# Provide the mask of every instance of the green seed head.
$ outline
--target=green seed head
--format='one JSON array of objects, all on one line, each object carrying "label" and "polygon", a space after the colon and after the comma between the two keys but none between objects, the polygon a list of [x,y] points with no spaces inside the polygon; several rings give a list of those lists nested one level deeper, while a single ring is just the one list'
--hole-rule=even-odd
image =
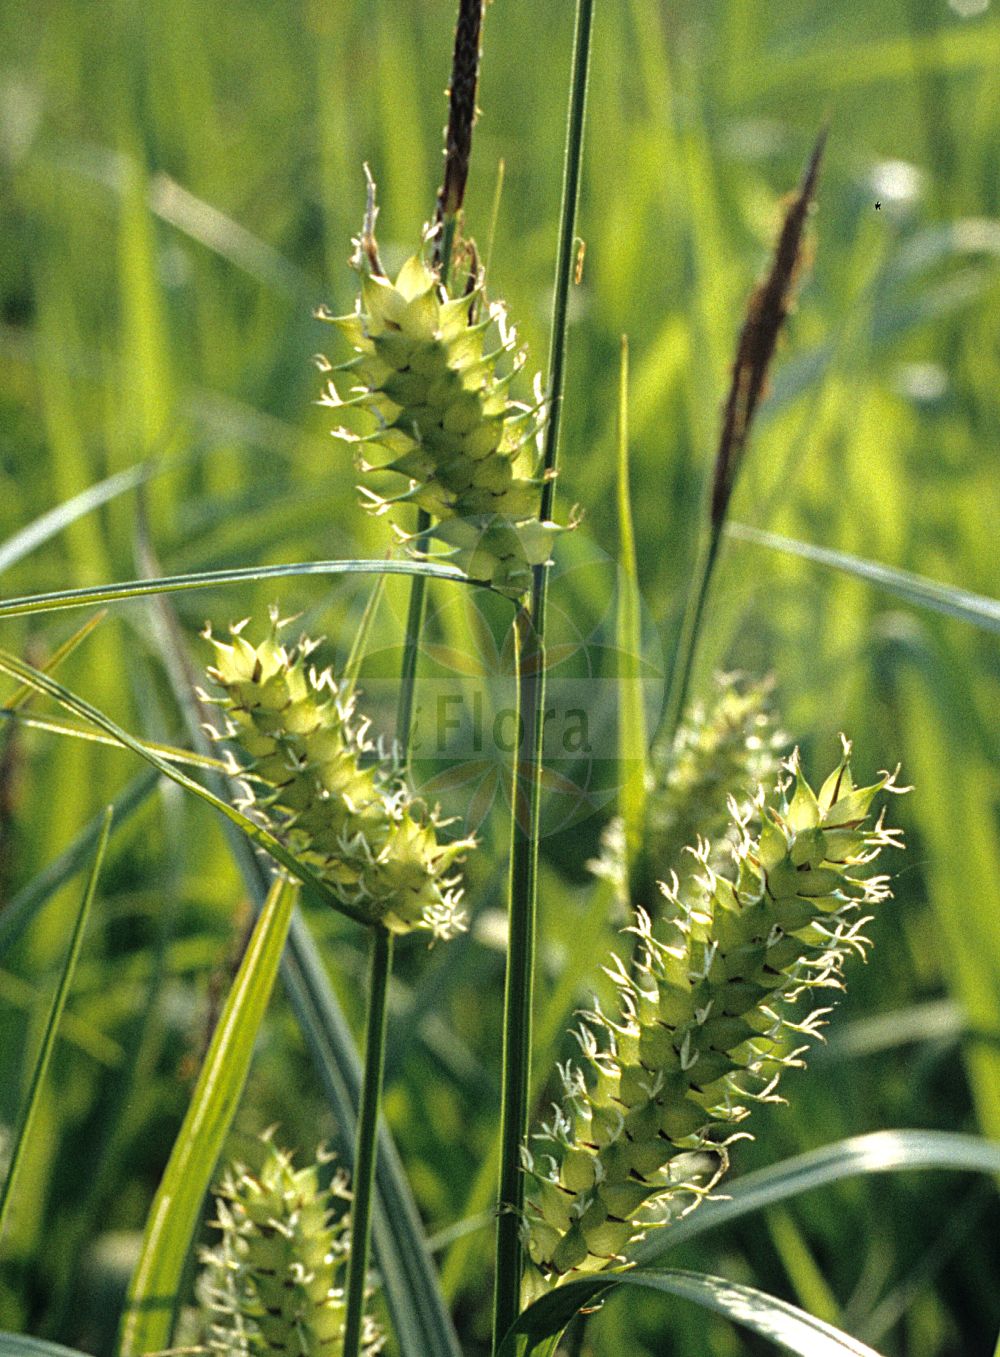
[{"label": "green seed head", "polygon": [[[613,1020],[596,1010],[586,1015],[579,1035],[589,1079],[574,1065],[562,1070],[565,1099],[537,1138],[541,1150],[528,1158],[529,1188],[525,1229],[529,1256],[550,1281],[611,1266],[648,1226],[694,1206],[725,1170],[727,1147],[753,1101],[772,1101],[783,1069],[797,1064],[828,1009],[795,1019],[793,1002],[809,990],[839,988],[845,960],[866,950],[861,910],[889,896],[888,877],[867,875],[867,868],[885,846],[899,846],[898,832],[870,822],[869,810],[878,792],[897,789],[888,773],[868,787],[855,788],[845,756],[816,795],[801,773],[796,753],[786,766],[792,776],[773,805],[760,795],[754,808],[734,817],[735,869],[727,879],[714,870],[710,845],[700,846],[692,888],[680,894],[676,877],[664,888],[670,907],[656,932],[644,910],[638,916],[639,955],[631,975],[617,959],[609,974],[617,986],[621,1008]],[[763,822],[758,834],[749,832],[756,814]]]},{"label": "green seed head", "polygon": [[750,808],[757,786],[773,784],[780,767],[780,751],[786,743],[768,706],[769,686],[766,682],[749,682],[738,675],[719,675],[710,703],[690,709],[671,743],[656,744],[651,752],[641,849],[626,881],[625,847],[620,822],[612,822],[605,834],[600,857],[593,865],[597,874],[611,879],[623,904],[630,909],[640,907],[655,917],[663,903],[656,880],[672,869],[677,875],[681,894],[701,868],[695,858],[683,850],[703,839],[712,845],[711,867],[722,872],[730,860],[737,830],[730,809],[730,799],[735,797],[740,817]]},{"label": "green seed head", "polygon": [[[342,318],[319,313],[338,327],[354,351],[354,358],[336,370],[320,359],[322,370],[338,374],[338,385],[331,378],[321,402],[330,406],[358,405],[375,418],[375,430],[362,439],[340,428],[336,436],[358,443],[360,469],[383,483],[387,472],[403,487],[387,495],[365,483],[361,490],[374,512],[394,515],[402,506],[415,505],[430,512],[434,523],[431,534],[442,546],[434,558],[449,560],[470,575],[515,598],[530,588],[532,567],[547,562],[559,526],[536,519],[540,495],[540,393],[533,408],[509,398],[510,381],[526,359],[499,303],[484,305],[482,279],[471,290],[452,297],[436,271],[418,254],[405,263],[394,283],[377,271],[377,255],[360,247],[353,262],[361,273],[361,289],[355,312]],[[415,550],[414,539],[398,524],[398,535]],[[498,361],[507,358],[508,372],[498,376]]]},{"label": "green seed head", "polygon": [[256,646],[243,637],[243,624],[233,628],[227,642],[206,633],[217,655],[207,674],[225,693],[217,702],[227,716],[223,735],[241,750],[246,762],[232,767],[249,785],[248,804],[299,860],[317,874],[354,913],[399,934],[420,928],[445,939],[465,927],[456,864],[475,843],[469,838],[443,842],[438,835],[445,821],[412,794],[401,769],[367,738],[368,723],[356,715],[353,694],[341,690],[329,669],[319,673],[308,661],[318,643],[304,638],[289,649],[280,640],[281,622],[273,614],[270,634]]},{"label": "green seed head", "polygon": [[[337,1357],[342,1351],[346,1309],[342,1279],[350,1249],[349,1219],[344,1210],[349,1197],[345,1175],[335,1176],[330,1188],[320,1188],[317,1164],[296,1170],[289,1155],[265,1139],[264,1166],[255,1174],[239,1164],[228,1170],[217,1193],[215,1226],[222,1234],[217,1248],[203,1252],[199,1294],[207,1319],[208,1346],[226,1357],[279,1353],[292,1357]],[[384,1341],[371,1318],[365,1318],[363,1338],[364,1357],[375,1357]]]}]

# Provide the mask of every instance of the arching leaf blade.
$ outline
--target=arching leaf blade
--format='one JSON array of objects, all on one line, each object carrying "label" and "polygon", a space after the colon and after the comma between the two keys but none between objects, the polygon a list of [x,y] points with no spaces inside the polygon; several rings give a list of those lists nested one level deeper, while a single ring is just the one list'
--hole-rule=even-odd
[{"label": "arching leaf blade", "polygon": [[42,514],[23,527],[0,545],[0,572],[9,568],[44,543],[60,533],[70,524],[104,504],[142,484],[158,473],[159,467],[153,462],[143,462],[108,477]]},{"label": "arching leaf blade", "polygon": [[560,1335],[576,1310],[619,1286],[635,1286],[694,1302],[771,1341],[781,1349],[800,1357],[880,1357],[871,1347],[785,1301],[757,1289],[706,1274],[676,1270],[657,1272],[634,1270],[572,1282],[549,1293],[527,1309],[506,1336],[498,1357],[552,1357]]},{"label": "arching leaf blade", "polygon": [[185,1263],[208,1187],[245,1083],[257,1035],[272,992],[298,891],[284,879],[275,879],[256,924],[217,1024],[182,1126],[147,1217],[140,1256],[133,1274],[120,1331],[119,1350],[121,1357],[133,1357],[168,1348]]},{"label": "arching leaf blade", "polygon": [[852,555],[848,553],[788,538],[739,523],[730,523],[725,530],[729,536],[832,568],[851,575],[875,587],[885,590],[913,606],[937,612],[992,632],[1000,632],[1000,600],[944,584],[924,576]]},{"label": "arching leaf blade", "polygon": [[708,1200],[686,1216],[649,1236],[631,1251],[630,1260],[645,1268],[665,1257],[671,1250],[709,1231],[807,1192],[843,1180],[872,1173],[941,1169],[1000,1175],[1000,1144],[975,1136],[952,1132],[902,1129],[881,1131],[836,1142],[750,1174],[727,1187],[726,1196]]},{"label": "arching leaf blade", "polygon": [[471,579],[456,567],[426,561],[379,559],[352,559],[306,562],[189,573],[17,597],[0,603],[0,618],[29,615],[35,613],[124,601],[161,594],[183,592],[218,586],[282,578],[337,574],[422,576],[452,581],[480,588],[491,588],[486,582]]},{"label": "arching leaf blade", "polygon": [[0,1357],[88,1357],[76,1349],[72,1349],[63,1345],[29,1336],[10,1332],[0,1332]]},{"label": "arching leaf blade", "polygon": [[[687,1216],[652,1235],[631,1251],[630,1260],[639,1267],[595,1275],[562,1285],[530,1304],[506,1337],[499,1357],[553,1357],[561,1332],[581,1307],[591,1305],[612,1286],[634,1282],[698,1300],[722,1312],[715,1283],[736,1293],[747,1290],[711,1277],[712,1287],[689,1281],[700,1274],[648,1270],[673,1248],[715,1228],[818,1187],[867,1173],[928,1169],[943,1169],[1000,1175],[1000,1144],[961,1133],[914,1130],[889,1130],[840,1141],[747,1176],[729,1189],[725,1198],[708,1200]],[[779,1317],[784,1324],[789,1309],[811,1325],[810,1340],[825,1345],[803,1348],[786,1345],[788,1351],[815,1354],[869,1354],[872,1350],[826,1326],[815,1328],[823,1323],[767,1296],[763,1299],[782,1307]],[[803,1332],[789,1318],[786,1333]],[[670,1285],[661,1285],[650,1278],[674,1278]],[[741,1323],[736,1302],[729,1317]],[[780,1341],[762,1326],[754,1330]],[[831,1342],[853,1343],[855,1347],[830,1346]]]},{"label": "arching leaf blade", "polygon": [[[120,747],[120,742],[111,736],[84,724],[57,717],[19,716],[0,706],[0,724],[6,721],[28,728],[111,747]],[[227,766],[223,760],[155,741],[136,740],[145,749],[173,764],[212,770],[216,772],[227,772]]]},{"label": "arching leaf blade", "polygon": [[272,833],[151,750],[144,742],[138,740],[93,706],[18,657],[0,650],[0,670],[27,683],[114,738],[118,744],[134,752],[171,780],[211,805],[233,823],[253,842],[288,870],[290,874],[339,911],[361,922],[366,922],[361,914],[338,897],[308,868],[296,859]]}]

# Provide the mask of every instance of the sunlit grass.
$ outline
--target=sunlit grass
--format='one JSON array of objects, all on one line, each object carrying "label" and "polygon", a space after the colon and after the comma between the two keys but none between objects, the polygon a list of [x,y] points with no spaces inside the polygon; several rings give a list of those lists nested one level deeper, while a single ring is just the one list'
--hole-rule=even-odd
[{"label": "sunlit grass", "polygon": [[[163,575],[382,555],[383,526],[358,512],[350,457],[329,439],[311,356],[329,337],[310,317],[318,302],[346,311],[354,286],[345,262],[364,207],[363,160],[379,179],[383,254],[393,271],[410,251],[436,190],[453,6],[350,0],[209,9],[190,0],[157,0],[144,6],[7,8],[0,17],[0,355],[0,555],[5,599],[139,578],[146,531]],[[825,117],[832,126],[812,238],[815,257],[780,352],[731,512],[742,524],[996,599],[999,257],[996,150],[1000,15],[962,19],[946,3],[601,4],[598,8],[580,231],[587,241],[582,281],[574,291],[559,503],[586,506],[580,537],[618,556],[619,336],[629,333],[631,482],[637,565],[651,660],[663,665],[679,630],[700,505],[743,305],[767,259],[782,204]],[[774,672],[784,727],[825,762],[842,728],[917,785],[899,811],[911,843],[894,902],[872,926],[876,960],[852,981],[841,1024],[950,999],[953,1025],[822,1063],[734,1157],[743,1170],[884,1126],[1000,1134],[997,634],[816,562],[731,537],[724,545],[693,686],[702,693],[717,666]],[[146,1212],[184,1112],[213,1004],[245,929],[241,885],[211,811],[143,784],[134,816],[118,815],[68,1011],[86,1027],[58,1041],[19,1179],[0,1280],[0,1325],[108,1352]],[[676,1260],[810,1305],[819,1273],[842,1323],[891,1356],[989,1352],[996,1339],[997,1205],[942,1175],[843,1184],[689,1245]],[[493,923],[503,900],[504,804],[497,794],[468,892],[480,918],[468,940],[428,959],[402,948],[390,998],[387,1113],[429,1227],[442,1229],[490,1207],[497,1112],[502,955]],[[16,1124],[103,808],[141,771],[130,755],[8,725],[0,733],[0,899],[27,928],[0,926],[0,1127]],[[468,222],[485,237],[500,156],[507,164],[491,274],[534,354],[546,352],[572,7],[498,0],[489,12]],[[536,1081],[563,1055],[562,1033],[614,936],[581,866],[597,850],[601,814],[543,841]],[[140,599],[117,610],[60,670],[58,679],[143,740],[181,743],[185,719],[164,669],[161,615]],[[208,612],[220,627],[278,599],[346,659],[371,583],[296,577],[173,598],[194,673],[206,658],[196,634]],[[280,1119],[287,1144],[351,1137],[331,1116],[289,1010],[279,1005],[268,1024],[233,1140]],[[587,1331],[594,1357],[661,1351],[665,1313],[678,1357],[738,1353],[741,1341],[691,1308],[644,1296],[608,1306]],[[486,1340],[489,1228],[453,1243],[441,1261],[470,1354]],[[3,552],[46,513],[109,477],[150,461],[164,468],[22,551]],[[316,923],[333,988],[358,1031],[363,947],[333,916]],[[396,672],[408,581],[388,579],[360,683]],[[2,619],[1,647],[41,667],[85,615]],[[566,577],[564,603],[582,631],[608,624],[606,604]],[[456,608],[435,612],[450,584],[430,584],[440,641],[464,639]],[[37,883],[67,849],[77,874]],[[37,987],[34,1008],[14,1001],[14,981]]]}]

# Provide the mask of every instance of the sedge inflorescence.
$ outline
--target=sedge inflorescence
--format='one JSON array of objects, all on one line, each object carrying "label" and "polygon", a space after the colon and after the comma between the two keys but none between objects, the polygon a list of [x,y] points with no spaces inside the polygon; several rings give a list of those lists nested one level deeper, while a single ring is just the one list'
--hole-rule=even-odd
[{"label": "sedge inflorescence", "polygon": [[[770,683],[737,674],[718,674],[709,700],[687,712],[672,740],[658,742],[650,752],[642,830],[635,863],[627,863],[622,821],[612,820],[603,835],[600,858],[591,865],[596,874],[611,880],[625,908],[641,908],[655,917],[661,899],[657,879],[669,862],[678,876],[681,894],[701,869],[698,859],[683,849],[704,839],[711,845],[711,867],[723,871],[731,856],[731,849],[745,831],[738,822],[751,808],[757,787],[773,782],[780,768],[782,748],[788,745],[768,704]],[[740,815],[734,821],[729,804],[734,798]]]},{"label": "sedge inflorescence", "polygon": [[739,674],[717,675],[710,702],[695,706],[681,723],[671,744],[653,748],[650,763],[650,787],[646,808],[645,853],[652,864],[675,863],[680,873],[683,850],[702,837],[724,853],[733,830],[729,804],[734,797],[741,813],[749,809],[758,786],[773,783],[780,769],[782,747],[789,748],[768,705],[770,686],[767,681],[752,681]]},{"label": "sedge inflorescence", "polygon": [[[259,1354],[280,1353],[287,1357],[339,1357],[343,1350],[346,1305],[343,1279],[350,1250],[349,1194],[346,1174],[336,1173],[328,1187],[320,1187],[318,1164],[295,1169],[290,1155],[265,1138],[263,1164],[257,1172],[238,1164],[228,1169],[216,1194],[216,1228],[221,1232],[217,1247],[203,1252],[198,1290],[206,1325],[206,1347],[224,1357],[255,1357]],[[384,1340],[373,1319],[365,1316],[361,1343],[364,1357],[373,1357],[382,1350]]]},{"label": "sedge inflorescence", "polygon": [[439,834],[446,821],[413,793],[397,760],[368,739],[368,722],[356,714],[354,693],[339,686],[329,668],[319,672],[309,659],[319,643],[304,637],[289,648],[279,639],[283,623],[273,614],[270,633],[256,646],[243,636],[244,622],[232,628],[227,641],[205,633],[215,650],[215,662],[206,672],[225,694],[215,700],[226,716],[222,736],[238,748],[246,761],[231,766],[248,787],[248,806],[303,864],[312,870],[355,917],[397,933],[424,930],[446,939],[464,928],[460,883],[453,869],[475,842],[467,837],[445,842]]},{"label": "sedge inflorescence", "polygon": [[[710,845],[699,844],[696,888],[678,892],[676,877],[664,887],[665,917],[656,929],[644,911],[637,914],[638,956],[630,971],[616,958],[608,971],[620,999],[619,1013],[611,1019],[595,1008],[578,1032],[589,1077],[574,1063],[562,1068],[565,1098],[536,1138],[538,1152],[528,1156],[526,1243],[534,1264],[549,1281],[609,1267],[654,1223],[662,1223],[697,1203],[726,1168],[726,1150],[753,1101],[774,1101],[782,1070],[802,1063],[800,1055],[822,1026],[825,1007],[796,1020],[793,1004],[804,992],[841,987],[844,961],[866,951],[863,909],[890,896],[888,877],[866,873],[884,846],[900,846],[898,833],[869,818],[876,794],[898,789],[888,773],[866,788],[854,786],[845,742],[844,758],[815,794],[800,770],[797,753],[786,765],[791,775],[774,802],[760,794],[753,808],[742,813],[733,802],[736,843],[731,879],[712,869]],[[747,826],[758,816],[762,827],[755,835]]]},{"label": "sedge inflorescence", "polygon": [[[511,399],[508,387],[525,360],[500,302],[486,303],[481,273],[454,296],[442,282],[439,271],[418,252],[405,263],[393,283],[383,272],[371,236],[364,236],[352,261],[361,274],[360,295],[353,313],[338,317],[321,310],[319,316],[337,326],[356,354],[337,368],[321,357],[320,367],[331,375],[320,403],[335,407],[358,406],[374,418],[375,429],[363,437],[341,428],[334,435],[359,445],[359,466],[368,481],[387,473],[404,487],[386,495],[368,483],[360,487],[370,509],[392,515],[412,504],[432,515],[430,534],[441,546],[432,558],[456,564],[468,577],[484,581],[513,598],[530,588],[533,567],[547,562],[559,526],[537,518],[542,484],[540,433],[543,404],[538,387],[533,407]],[[397,533],[415,554],[422,554],[414,535],[397,522]],[[496,367],[506,358],[507,371],[501,376]]]}]

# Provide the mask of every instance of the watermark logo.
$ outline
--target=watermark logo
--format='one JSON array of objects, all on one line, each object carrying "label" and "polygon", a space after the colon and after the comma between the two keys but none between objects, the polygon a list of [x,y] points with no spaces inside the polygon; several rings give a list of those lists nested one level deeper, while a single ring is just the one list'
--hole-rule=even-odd
[{"label": "watermark logo", "polygon": [[[627,592],[632,588],[615,561],[577,532],[560,542],[557,562],[550,569],[543,670],[541,834],[553,834],[593,815],[613,810],[625,771],[618,753],[621,707],[629,682],[645,713],[647,730],[651,733],[663,702],[664,680],[661,640],[648,610]],[[526,830],[528,813],[524,792],[532,761],[530,722],[517,703],[517,648],[513,604],[482,589],[433,588],[422,634],[410,752],[411,775],[418,793],[459,819],[466,831],[478,831],[496,807],[515,812]],[[369,655],[361,682],[363,709],[376,716],[376,728],[391,729],[398,692],[398,647]],[[640,619],[638,646],[622,646],[618,632],[618,615],[630,600]],[[402,635],[404,620],[401,600],[394,628]]]}]

